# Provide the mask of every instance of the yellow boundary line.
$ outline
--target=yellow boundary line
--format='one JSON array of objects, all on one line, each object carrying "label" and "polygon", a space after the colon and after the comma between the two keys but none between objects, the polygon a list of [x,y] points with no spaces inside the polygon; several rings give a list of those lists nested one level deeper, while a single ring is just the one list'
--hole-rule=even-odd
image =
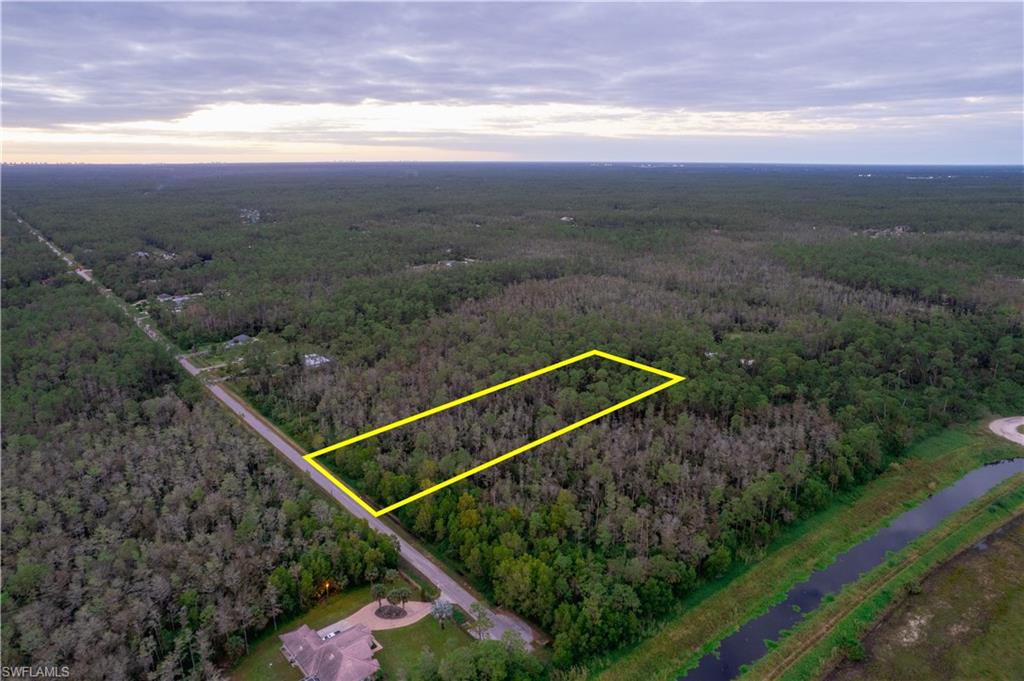
[{"label": "yellow boundary line", "polygon": [[[308,454],[304,458],[323,475],[374,517],[379,517],[424,497],[565,434],[686,380],[685,377],[605,352],[594,349],[452,401],[323,448]],[[373,508],[323,466],[315,460],[319,456],[337,450],[479,398],[499,391],[591,357],[598,357],[664,377],[667,381],[519,447],[379,510]]]}]

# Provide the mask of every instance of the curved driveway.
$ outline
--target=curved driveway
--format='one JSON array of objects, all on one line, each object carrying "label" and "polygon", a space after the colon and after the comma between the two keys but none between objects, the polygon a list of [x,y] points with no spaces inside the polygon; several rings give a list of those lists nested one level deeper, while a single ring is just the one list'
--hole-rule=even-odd
[{"label": "curved driveway", "polygon": [[989,429],[995,434],[1019,445],[1024,446],[1024,435],[1018,429],[1024,426],[1024,416],[1016,416],[995,420],[989,424]]}]

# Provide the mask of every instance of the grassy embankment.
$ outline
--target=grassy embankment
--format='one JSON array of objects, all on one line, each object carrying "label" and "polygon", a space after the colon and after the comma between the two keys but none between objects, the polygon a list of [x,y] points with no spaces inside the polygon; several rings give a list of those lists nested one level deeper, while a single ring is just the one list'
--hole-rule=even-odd
[{"label": "grassy embankment", "polygon": [[[322,628],[351,614],[372,601],[369,587],[360,587],[329,597],[306,613],[286,621],[279,622],[277,629],[267,632],[252,644],[250,651],[231,672],[230,677],[237,681],[299,681],[302,677],[298,669],[289,665],[280,650],[278,635],[306,624],[315,629]],[[471,638],[457,626],[447,625],[443,630],[434,618],[428,617],[408,627],[374,633],[375,637],[383,648],[376,656],[387,679],[406,678],[425,647],[440,657],[450,649],[471,643]]]},{"label": "grassy embankment", "polygon": [[813,571],[830,563],[836,555],[874,533],[891,519],[935,491],[950,484],[980,464],[1020,455],[1020,448],[990,434],[983,423],[970,427],[948,430],[925,439],[910,448],[904,456],[877,479],[836,499],[829,508],[788,528],[757,563],[736,566],[720,579],[702,586],[680,602],[675,613],[656,625],[642,642],[593,663],[590,676],[605,681],[649,681],[657,679],[674,679],[681,670],[693,666],[703,653],[717,647],[718,642],[748,620],[780,601],[793,584],[805,579]]},{"label": "grassy embankment", "polygon": [[921,537],[830,599],[799,624],[772,650],[757,662],[742,678],[751,680],[782,679],[789,681],[808,681],[819,678],[847,655],[858,657],[863,654],[860,639],[889,609],[912,591],[918,590],[922,579],[938,566],[956,556],[994,531],[1024,513],[1024,474],[1009,479],[945,520],[934,530]]}]

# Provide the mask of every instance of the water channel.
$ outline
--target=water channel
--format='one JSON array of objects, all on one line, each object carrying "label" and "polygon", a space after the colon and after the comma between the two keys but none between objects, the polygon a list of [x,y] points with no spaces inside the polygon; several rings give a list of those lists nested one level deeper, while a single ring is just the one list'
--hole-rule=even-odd
[{"label": "water channel", "polygon": [[778,639],[781,632],[794,626],[809,612],[816,609],[826,595],[837,593],[844,586],[885,561],[888,553],[898,551],[919,536],[933,529],[944,519],[1014,474],[1024,473],[1024,457],[982,466],[968,473],[956,482],[901,515],[872,536],[839,555],[832,564],[811,574],[808,580],[795,585],[787,594],[785,599],[765,613],[749,621],[723,640],[717,650],[702,657],[696,667],[679,677],[680,681],[729,681],[739,675],[742,666],[751,664],[768,652],[765,641]]}]

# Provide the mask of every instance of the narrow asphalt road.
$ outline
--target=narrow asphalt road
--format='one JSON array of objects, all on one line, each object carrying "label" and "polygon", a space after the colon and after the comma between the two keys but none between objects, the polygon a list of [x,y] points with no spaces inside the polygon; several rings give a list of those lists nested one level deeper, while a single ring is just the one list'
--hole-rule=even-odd
[{"label": "narrow asphalt road", "polygon": [[[478,600],[435,563],[392,531],[384,522],[370,514],[308,463],[304,458],[305,453],[297,448],[272,425],[262,419],[245,403],[231,391],[216,383],[205,383],[207,387],[217,399],[293,464],[307,475],[351,514],[365,521],[376,531],[396,537],[403,557],[417,570],[438,587],[444,598],[470,612],[470,606]],[[511,616],[490,611],[490,617],[493,623],[490,636],[499,640],[506,630],[514,630],[528,643],[532,642],[532,633],[529,627]],[[191,375],[198,376],[202,371],[190,362],[187,357],[181,356],[177,359]]]},{"label": "narrow asphalt road", "polygon": [[1024,416],[1016,416],[995,420],[989,424],[989,429],[995,434],[1019,445],[1024,446],[1024,435],[1018,429],[1024,426]]},{"label": "narrow asphalt road", "polygon": [[[204,371],[193,364],[187,356],[179,355],[175,358],[189,374],[195,377],[225,406],[241,420],[355,517],[365,520],[373,530],[396,537],[402,557],[439,589],[443,598],[459,606],[468,613],[478,599],[446,573],[444,569],[393,531],[380,518],[375,518],[304,460],[304,453],[272,425],[262,419],[243,401],[228,389],[217,383],[202,380],[199,375]],[[148,337],[174,353],[174,347],[145,318],[133,314],[132,308],[97,281],[89,271],[78,264],[37,230],[18,218],[18,222],[24,225],[79,276],[99,289],[102,294],[114,300]],[[496,612],[488,608],[487,613],[493,624],[486,636],[499,640],[506,631],[515,631],[531,649],[534,638],[532,630],[525,622],[512,615]]]}]

